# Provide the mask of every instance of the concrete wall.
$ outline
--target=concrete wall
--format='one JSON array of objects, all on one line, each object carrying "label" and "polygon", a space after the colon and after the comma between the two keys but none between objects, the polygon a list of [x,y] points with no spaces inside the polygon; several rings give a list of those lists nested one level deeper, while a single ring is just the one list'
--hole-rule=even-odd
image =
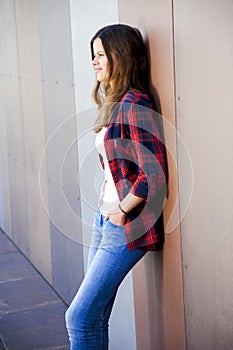
[{"label": "concrete wall", "polygon": [[[184,274],[185,315],[187,335],[187,349],[226,350],[232,349],[233,339],[232,325],[233,321],[233,300],[232,296],[233,280],[232,276],[233,264],[233,250],[232,179],[233,165],[231,151],[233,147],[232,131],[233,127],[233,102],[232,98],[233,82],[233,70],[232,66],[233,48],[233,4],[231,0],[217,1],[190,1],[174,0],[175,36],[176,87],[177,95],[177,126],[184,138],[191,155],[194,177],[194,185],[191,203],[188,211],[181,225]],[[180,205],[183,205],[187,183],[187,171],[181,156],[179,160],[180,196]]]},{"label": "concrete wall", "polygon": [[[43,84],[45,123],[47,140],[42,159],[42,164],[47,164],[48,169],[47,173],[49,196],[44,195],[44,187],[41,186],[42,197],[50,218],[51,242],[51,253],[53,273],[53,286],[66,301],[70,302],[83,277],[82,239],[80,215],[80,200],[78,182],[78,160],[76,143],[70,150],[70,145],[76,140],[75,101],[72,48],[71,34],[69,1],[46,1],[40,0],[38,4],[38,9],[41,49],[41,58],[43,74]],[[79,245],[74,237],[79,237]],[[42,181],[44,176],[39,176]]]},{"label": "concrete wall", "polygon": [[15,11],[15,5],[14,1],[5,2],[1,0],[0,4],[1,48],[1,116],[1,165],[1,183],[2,201],[1,224],[11,238],[14,239],[27,256],[29,255],[28,221],[27,212],[26,173],[26,164],[23,136],[23,126],[20,84],[21,79],[19,67],[18,46]]}]

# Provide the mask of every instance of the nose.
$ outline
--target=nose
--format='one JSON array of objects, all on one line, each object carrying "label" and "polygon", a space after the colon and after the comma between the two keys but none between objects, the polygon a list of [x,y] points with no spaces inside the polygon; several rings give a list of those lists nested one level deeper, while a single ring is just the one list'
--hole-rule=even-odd
[{"label": "nose", "polygon": [[97,56],[96,58],[95,56],[94,59],[92,61],[92,65],[94,66],[99,63],[98,60]]}]

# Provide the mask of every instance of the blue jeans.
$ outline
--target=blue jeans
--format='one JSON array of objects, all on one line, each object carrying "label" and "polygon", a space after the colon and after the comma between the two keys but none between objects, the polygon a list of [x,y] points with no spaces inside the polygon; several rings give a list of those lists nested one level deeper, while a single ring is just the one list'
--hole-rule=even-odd
[{"label": "blue jeans", "polygon": [[69,335],[71,350],[108,350],[108,323],[118,288],[124,278],[136,263],[144,256],[146,252],[139,249],[135,249],[131,251],[127,248],[123,227],[117,226],[108,221],[104,221],[103,215],[97,210],[93,227],[93,235],[88,260],[88,268],[84,279],[76,295],[66,313],[66,325]]}]

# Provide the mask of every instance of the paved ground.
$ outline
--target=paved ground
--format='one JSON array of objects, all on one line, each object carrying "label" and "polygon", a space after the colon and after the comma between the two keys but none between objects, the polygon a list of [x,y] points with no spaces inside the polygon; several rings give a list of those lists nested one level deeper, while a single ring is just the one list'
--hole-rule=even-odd
[{"label": "paved ground", "polygon": [[69,350],[67,335],[64,322],[64,314],[67,307],[63,302],[30,263],[4,234],[0,230],[0,350],[4,349],[11,350]]}]

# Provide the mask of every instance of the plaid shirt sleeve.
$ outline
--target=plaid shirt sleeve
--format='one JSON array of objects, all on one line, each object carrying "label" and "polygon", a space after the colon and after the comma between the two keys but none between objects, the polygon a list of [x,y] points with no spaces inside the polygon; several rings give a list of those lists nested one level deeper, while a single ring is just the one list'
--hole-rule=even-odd
[{"label": "plaid shirt sleeve", "polygon": [[134,96],[134,100],[129,103],[123,103],[121,111],[124,125],[129,135],[131,147],[133,149],[134,161],[137,165],[138,169],[138,175],[130,190],[131,193],[137,196],[146,198],[147,201],[150,201],[162,187],[166,181],[166,169],[164,155],[164,146],[158,126],[157,115],[152,109],[145,105],[145,101],[141,100],[140,95],[138,101]]}]

